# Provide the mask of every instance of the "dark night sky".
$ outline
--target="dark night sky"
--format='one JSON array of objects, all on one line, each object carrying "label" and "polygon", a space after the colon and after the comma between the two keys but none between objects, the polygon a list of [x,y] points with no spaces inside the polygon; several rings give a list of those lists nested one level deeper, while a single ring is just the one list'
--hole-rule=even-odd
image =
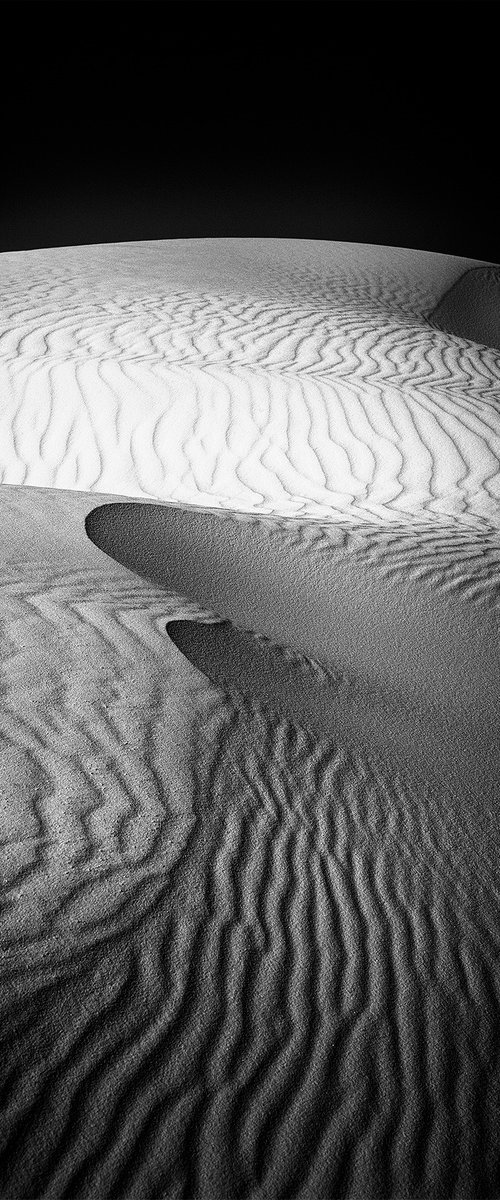
[{"label": "dark night sky", "polygon": [[494,173],[497,141],[496,2],[489,0],[201,0],[123,2],[119,0],[6,0],[2,15],[11,19],[12,70],[1,78],[3,183],[0,202],[0,250],[133,239],[226,235],[316,237],[413,246],[497,261],[500,257],[500,233]]}]

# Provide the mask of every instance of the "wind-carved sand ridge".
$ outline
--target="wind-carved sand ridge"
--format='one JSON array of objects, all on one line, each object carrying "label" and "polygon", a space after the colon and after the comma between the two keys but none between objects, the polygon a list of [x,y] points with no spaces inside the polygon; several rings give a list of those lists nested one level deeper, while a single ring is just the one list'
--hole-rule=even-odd
[{"label": "wind-carved sand ridge", "polygon": [[[67,249],[1,256],[5,326],[0,400],[3,520],[0,530],[2,696],[0,701],[1,1037],[0,1195],[8,1197],[348,1198],[496,1197],[500,1194],[498,712],[500,559],[498,386],[500,367],[489,300],[477,302],[482,279],[489,298],[496,268],[468,260],[378,247],[230,239]],[[472,319],[457,303],[473,286],[475,342],[463,336]]]}]

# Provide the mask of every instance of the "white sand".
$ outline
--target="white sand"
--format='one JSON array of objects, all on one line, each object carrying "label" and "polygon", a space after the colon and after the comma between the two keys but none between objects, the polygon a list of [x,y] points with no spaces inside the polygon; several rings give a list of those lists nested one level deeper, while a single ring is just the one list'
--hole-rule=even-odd
[{"label": "white sand", "polygon": [[[326,1200],[474,1200],[499,1196],[500,846],[497,727],[500,629],[500,354],[452,329],[461,280],[483,263],[376,246],[228,239],[48,250],[0,256],[4,322],[0,376],[0,681],[0,1200],[159,1200]],[[445,311],[447,330],[430,322]]]},{"label": "white sand", "polygon": [[325,242],[216,239],[87,247],[6,254],[0,260],[3,307],[0,388],[0,479],[5,483],[71,488],[249,511],[335,519],[391,521],[422,514],[498,520],[500,446],[498,416],[499,360],[496,352],[432,328],[425,319],[443,295],[476,261],[407,250]]}]

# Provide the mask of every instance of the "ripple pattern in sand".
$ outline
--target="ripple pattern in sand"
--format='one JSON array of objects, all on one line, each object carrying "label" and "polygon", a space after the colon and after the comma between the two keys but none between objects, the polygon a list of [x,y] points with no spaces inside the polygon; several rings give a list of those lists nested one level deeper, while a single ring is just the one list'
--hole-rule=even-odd
[{"label": "ripple pattern in sand", "polygon": [[169,888],[135,927],[39,983],[18,976],[19,1004],[4,1023],[3,1191],[7,1196],[357,1196],[495,1196],[499,1185],[496,1122],[498,1115],[498,913],[486,912],[469,870],[463,895],[435,853],[424,816],[424,840],[408,808],[424,805],[396,780],[383,779],[333,745],[314,743],[292,724],[265,720],[259,713],[220,704],[220,695],[208,690],[199,712],[194,831],[187,852],[172,869]]},{"label": "ripple pattern in sand", "polygon": [[[4,808],[13,835],[1,848],[12,857],[16,820],[24,832],[16,844],[18,885],[4,874],[3,957],[0,983],[2,1122],[0,1142],[1,1194],[11,1200],[29,1197],[241,1197],[361,1198],[497,1197],[500,1183],[499,1110],[499,855],[480,851],[477,832],[457,817],[452,798],[345,747],[207,682],[168,641],[168,619],[211,619],[209,613],[112,565],[81,534],[80,567],[40,561],[21,535],[5,564],[2,721]],[[70,545],[93,503],[89,496],[6,488],[11,525],[29,511],[65,514]],[[358,552],[376,557],[376,532],[369,531]],[[296,655],[294,661],[321,681],[321,671]],[[357,553],[353,532],[335,533]],[[379,560],[391,564],[391,547],[386,538]],[[488,612],[498,588],[490,572]],[[459,599],[482,608],[481,595]],[[315,525],[313,541],[330,535]]]},{"label": "ripple pattern in sand", "polygon": [[[209,682],[170,642],[166,624],[213,620],[217,613],[106,560],[84,535],[89,510],[117,495],[233,510],[231,519],[250,523],[264,539],[285,536],[291,553],[328,559],[340,552],[383,587],[405,585],[482,630],[499,626],[500,357],[491,345],[437,327],[443,299],[475,264],[388,248],[229,240],[215,243],[163,243],[66,249],[2,256],[3,322],[0,337],[1,558],[0,831],[0,1195],[7,1200],[182,1200],[498,1200],[500,1193],[499,891],[498,794],[476,787],[474,813],[440,780],[425,781],[337,735],[319,736],[285,712]],[[344,674],[259,636],[255,643],[332,695]]]},{"label": "ripple pattern in sand", "polygon": [[[498,351],[432,327],[426,317],[440,297],[417,278],[408,280],[381,257],[374,273],[343,261],[342,250],[332,242],[329,271],[316,273],[304,263],[270,274],[272,286],[250,281],[249,291],[160,289],[154,275],[140,287],[130,272],[121,288],[104,266],[93,285],[84,276],[85,247],[72,255],[52,252],[51,270],[41,251],[34,256],[4,256],[4,317],[0,337],[0,469],[2,482],[106,492],[284,515],[387,521],[426,515],[498,520],[500,489],[500,361]],[[157,243],[166,276],[176,274],[164,244]]]}]

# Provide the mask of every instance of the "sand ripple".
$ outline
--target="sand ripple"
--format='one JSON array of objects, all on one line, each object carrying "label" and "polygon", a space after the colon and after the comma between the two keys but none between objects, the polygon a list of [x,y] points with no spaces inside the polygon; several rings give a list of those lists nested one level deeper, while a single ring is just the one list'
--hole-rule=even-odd
[{"label": "sand ripple", "polygon": [[3,1200],[159,1200],[497,1200],[500,1195],[500,932],[498,714],[500,586],[500,360],[483,324],[457,328],[455,289],[488,265],[379,247],[227,240],[65,249],[2,256],[4,326],[0,342],[0,559],[0,1195]]},{"label": "sand ripple", "polygon": [[0,330],[0,479],[5,483],[80,489],[250,511],[336,519],[399,521],[402,516],[442,515],[498,521],[500,489],[499,351],[432,325],[444,293],[471,265],[471,261],[381,248],[305,242],[255,242],[156,243],[2,255],[4,325]]},{"label": "sand ripple", "polygon": [[[84,536],[83,522],[94,501],[89,495],[5,488],[2,738],[2,977],[2,1076],[1,1191],[7,1197],[318,1197],[492,1197],[498,1195],[499,976],[498,833],[487,832],[492,806],[475,826],[443,783],[423,785],[411,772],[351,747],[327,728],[313,731],[268,699],[209,682],[168,637],[164,626],[206,628],[216,613],[137,576],[106,557]],[[292,666],[303,690],[311,681],[325,698],[346,683],[305,656],[256,640],[272,657],[272,679]],[[337,529],[335,534],[361,566],[367,558],[397,575],[402,536],[377,548],[376,533]],[[495,611],[499,586],[480,562],[473,596],[457,597],[479,614]],[[445,555],[433,589],[448,602]],[[45,556],[41,562],[35,522],[46,525]],[[424,569],[432,559],[430,535],[421,545]],[[331,532],[316,526],[312,554]],[[465,561],[477,562],[477,538],[471,537]]]}]

